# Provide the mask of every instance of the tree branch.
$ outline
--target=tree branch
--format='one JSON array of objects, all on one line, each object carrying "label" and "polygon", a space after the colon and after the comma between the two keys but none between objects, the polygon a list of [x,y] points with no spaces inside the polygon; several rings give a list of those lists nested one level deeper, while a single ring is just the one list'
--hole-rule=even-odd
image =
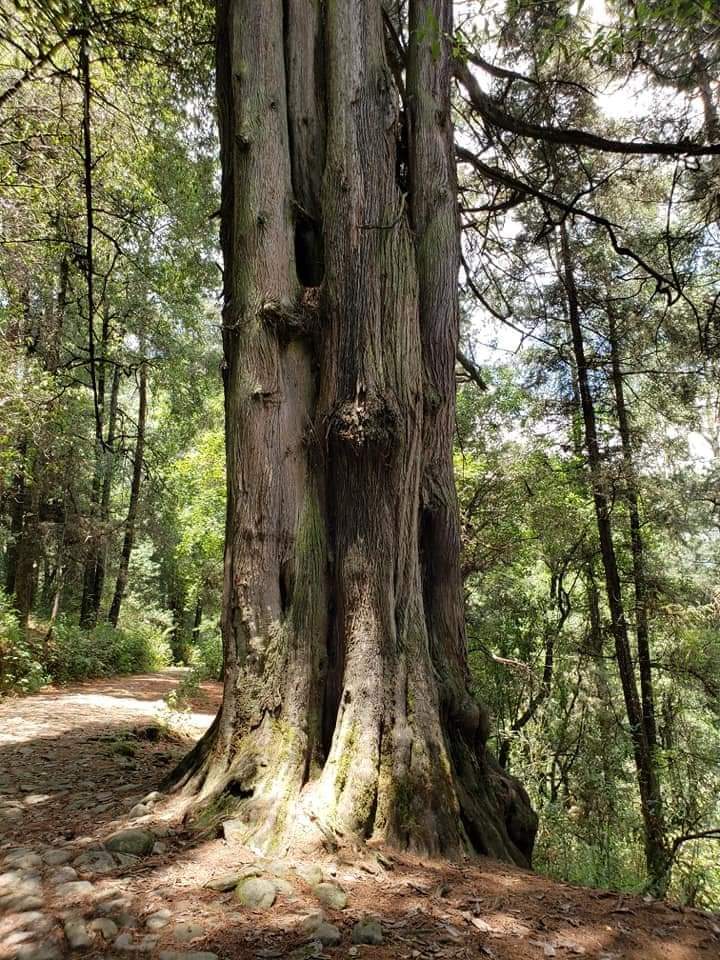
[{"label": "tree branch", "polygon": [[487,385],[477,365],[465,354],[458,348],[456,352],[456,361],[460,364],[471,379],[481,391],[487,391]]},{"label": "tree branch", "polygon": [[526,182],[519,180],[507,172],[483,162],[471,151],[464,147],[456,146],[456,156],[460,161],[469,163],[482,175],[515,191],[524,193],[556,208],[567,214],[580,216],[605,229],[615,252],[619,255],[631,259],[656,281],[658,290],[670,298],[671,291],[675,289],[679,293],[672,280],[660,273],[634,251],[620,243],[613,224],[605,218],[575,205],[564,201],[537,188]]},{"label": "tree branch", "polygon": [[499,128],[522,136],[555,144],[580,147],[612,153],[669,156],[705,156],[720,155],[720,144],[698,144],[688,140],[671,143],[636,141],[625,141],[606,138],[586,131],[571,128],[565,129],[526,122],[505,112],[494,99],[483,91],[466,63],[454,60],[454,75],[466,90],[472,107],[489,123]]}]

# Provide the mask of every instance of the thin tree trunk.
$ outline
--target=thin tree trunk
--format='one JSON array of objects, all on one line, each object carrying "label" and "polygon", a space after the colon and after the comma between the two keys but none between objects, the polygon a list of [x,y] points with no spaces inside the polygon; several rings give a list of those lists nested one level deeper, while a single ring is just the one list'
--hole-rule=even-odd
[{"label": "thin tree trunk", "polygon": [[[85,564],[80,619],[81,627],[90,628],[97,623],[105,581],[105,561],[107,529],[110,513],[110,498],[113,475],[115,434],[116,429],[120,380],[120,367],[115,367],[111,389],[108,414],[107,437],[95,445],[95,461],[89,518],[91,529],[89,533],[90,546]],[[104,365],[103,363],[98,381],[101,419],[104,415],[105,395]]]},{"label": "thin tree trunk", "polygon": [[193,643],[197,643],[199,640],[203,614],[203,605],[201,597],[198,597],[196,601],[193,624],[191,635]]},{"label": "thin tree trunk", "polygon": [[134,542],[137,514],[141,489],[147,410],[147,364],[141,363],[139,373],[139,393],[137,431],[129,505],[125,526],[123,545],[114,593],[107,620],[117,628],[123,598],[127,587],[129,568]]},{"label": "thin tree trunk", "polygon": [[655,751],[657,739],[647,606],[647,592],[644,557],[644,551],[631,432],[626,406],[617,332],[613,311],[609,307],[608,314],[612,374],[623,460],[625,497],[629,513],[635,605],[636,632],[643,721],[649,748]]},{"label": "thin tree trunk", "polygon": [[657,891],[665,889],[669,864],[666,843],[661,791],[653,754],[647,739],[636,682],[623,603],[621,583],[613,539],[608,492],[601,459],[594,402],[591,394],[575,277],[567,227],[564,222],[559,226],[561,258],[577,372],[594,503],[617,661],[629,725],[637,774],[645,833],[645,851],[649,880]]},{"label": "thin tree trunk", "polygon": [[[83,93],[82,132],[86,240],[85,251],[86,292],[87,296],[87,341],[89,378],[93,404],[95,441],[94,445],[95,461],[89,518],[92,525],[97,520],[102,493],[106,451],[103,435],[104,403],[104,361],[100,365],[99,378],[96,357],[96,337],[94,325],[96,313],[94,247],[93,159],[91,106],[92,90],[87,31],[81,37],[79,60],[79,80]],[[79,623],[87,629],[96,625],[99,610],[104,579],[104,566],[101,556],[102,547],[96,530],[91,530],[90,535],[90,550],[84,567],[82,596]],[[107,341],[105,337],[102,346],[101,362],[105,357]]]},{"label": "thin tree trunk", "polygon": [[[5,565],[5,591],[8,597],[13,597],[15,590],[18,561],[18,554],[23,527],[26,508],[26,486],[24,473],[19,470],[14,477],[8,499],[10,519],[9,539],[6,546]],[[19,452],[24,459],[26,444],[24,440],[19,445]]]}]

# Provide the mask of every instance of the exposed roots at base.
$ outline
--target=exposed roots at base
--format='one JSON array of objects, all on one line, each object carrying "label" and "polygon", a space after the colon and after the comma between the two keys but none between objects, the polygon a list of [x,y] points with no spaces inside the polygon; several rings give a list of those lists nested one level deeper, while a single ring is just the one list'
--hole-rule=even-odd
[{"label": "exposed roots at base", "polygon": [[[349,780],[367,766],[349,752],[339,776],[329,777],[327,768],[311,781],[306,778],[310,767],[301,736],[267,714],[259,727],[223,749],[218,720],[162,786],[181,793],[187,800],[186,819],[202,832],[223,833],[229,840],[245,845],[259,855],[309,854],[314,850],[334,851],[347,845],[355,849],[371,840],[418,854],[454,858],[463,854],[481,854],[529,868],[537,821],[522,786],[483,754],[480,759],[458,736],[442,778],[428,765],[428,784],[406,779],[392,782],[387,765],[378,764],[374,781],[365,783],[367,798],[361,814],[348,816],[342,795]],[[451,783],[452,797],[444,802],[438,783]]]}]

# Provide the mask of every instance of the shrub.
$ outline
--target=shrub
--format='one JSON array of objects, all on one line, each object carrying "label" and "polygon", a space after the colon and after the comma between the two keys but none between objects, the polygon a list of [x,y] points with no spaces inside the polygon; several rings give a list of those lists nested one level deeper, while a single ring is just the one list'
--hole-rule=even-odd
[{"label": "shrub", "polygon": [[4,592],[0,588],[0,696],[13,692],[30,693],[38,689],[46,683],[48,678],[30,641],[20,627],[12,605]]},{"label": "shrub", "polygon": [[61,683],[101,676],[156,670],[168,665],[170,658],[170,651],[164,631],[149,623],[136,622],[131,629],[121,628],[117,629],[106,623],[100,624],[91,631],[84,630],[62,619],[56,625],[49,650],[48,669],[53,678]]},{"label": "shrub", "polygon": [[223,662],[222,638],[217,626],[207,621],[201,626],[198,638],[192,646],[190,661],[191,666],[201,679],[211,679],[216,680],[221,677]]}]

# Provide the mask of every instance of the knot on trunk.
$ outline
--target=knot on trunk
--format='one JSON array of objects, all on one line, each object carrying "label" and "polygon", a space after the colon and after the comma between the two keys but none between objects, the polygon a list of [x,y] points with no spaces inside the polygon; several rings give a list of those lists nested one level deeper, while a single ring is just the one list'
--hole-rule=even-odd
[{"label": "knot on trunk", "polygon": [[329,431],[337,439],[349,444],[358,450],[371,446],[390,450],[400,442],[402,421],[399,410],[385,398],[377,395],[366,396],[363,391],[359,391],[355,399],[342,402],[336,408],[329,421]]},{"label": "knot on trunk", "polygon": [[315,292],[307,289],[299,302],[292,302],[288,300],[269,300],[264,302],[260,308],[258,316],[261,322],[267,329],[271,330],[281,343],[287,343],[296,339],[312,336],[318,327],[319,308],[317,295],[311,295]]}]

